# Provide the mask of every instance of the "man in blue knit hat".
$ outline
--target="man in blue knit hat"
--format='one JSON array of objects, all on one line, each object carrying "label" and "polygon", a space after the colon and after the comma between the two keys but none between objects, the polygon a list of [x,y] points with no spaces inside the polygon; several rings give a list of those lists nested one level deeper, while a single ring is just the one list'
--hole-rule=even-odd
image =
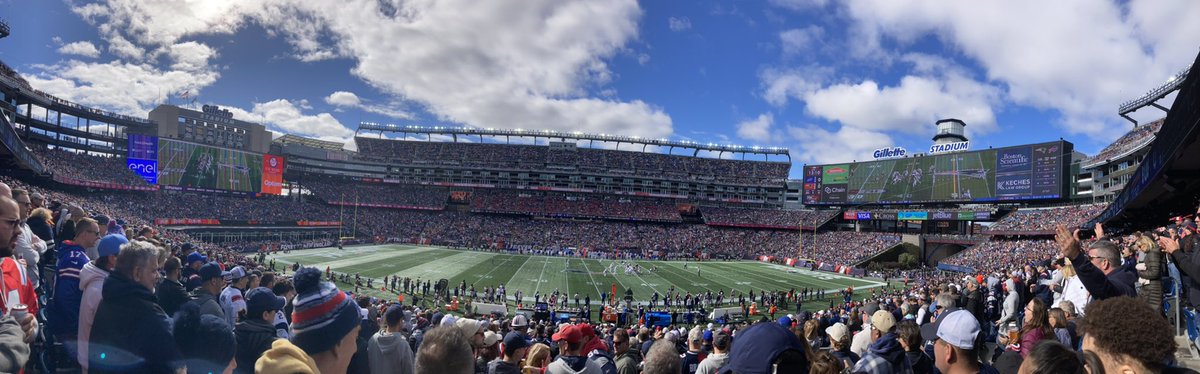
[{"label": "man in blue knit hat", "polygon": [[292,277],[298,294],[294,300],[293,323],[293,335],[290,341],[276,340],[271,347],[256,364],[256,372],[271,372],[272,365],[280,362],[276,357],[282,357],[281,353],[297,348],[303,351],[323,374],[338,374],[345,373],[352,357],[357,350],[356,338],[361,327],[359,309],[347,295],[339,290],[331,283],[321,281],[322,272],[315,268],[302,268]]}]

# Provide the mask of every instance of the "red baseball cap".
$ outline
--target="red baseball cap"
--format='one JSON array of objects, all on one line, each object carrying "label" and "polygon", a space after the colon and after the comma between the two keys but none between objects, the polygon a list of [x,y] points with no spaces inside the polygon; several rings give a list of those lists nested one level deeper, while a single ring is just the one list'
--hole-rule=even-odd
[{"label": "red baseball cap", "polygon": [[565,341],[569,343],[580,343],[582,340],[582,334],[579,329],[571,325],[569,325],[559,330],[556,334],[555,332],[552,336],[553,341],[557,342],[561,341]]},{"label": "red baseball cap", "polygon": [[596,335],[594,328],[590,324],[584,323],[582,324],[576,325],[576,329],[578,329],[582,337],[590,337]]}]

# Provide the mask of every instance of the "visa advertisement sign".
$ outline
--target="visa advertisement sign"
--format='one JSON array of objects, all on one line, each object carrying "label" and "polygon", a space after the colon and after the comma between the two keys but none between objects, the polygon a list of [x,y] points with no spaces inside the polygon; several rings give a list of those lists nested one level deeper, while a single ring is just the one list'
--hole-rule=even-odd
[{"label": "visa advertisement sign", "polygon": [[872,215],[871,212],[857,212],[857,220],[871,220]]},{"label": "visa advertisement sign", "polygon": [[284,159],[280,156],[265,154],[263,157],[261,193],[278,195],[282,194],[283,171],[285,166]]},{"label": "visa advertisement sign", "polygon": [[132,171],[140,176],[149,184],[157,184],[157,160],[148,160],[128,159],[127,157],[127,167]]}]

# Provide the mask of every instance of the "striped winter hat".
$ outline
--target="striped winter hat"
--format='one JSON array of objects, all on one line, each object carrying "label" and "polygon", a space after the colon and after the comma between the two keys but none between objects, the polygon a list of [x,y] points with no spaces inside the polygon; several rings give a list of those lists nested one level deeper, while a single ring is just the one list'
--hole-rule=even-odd
[{"label": "striped winter hat", "polygon": [[293,278],[297,294],[295,298],[292,325],[294,332],[291,339],[292,343],[310,355],[330,350],[358,325],[360,320],[359,309],[352,300],[332,284],[321,280],[323,273],[316,268],[306,267],[296,272]]}]

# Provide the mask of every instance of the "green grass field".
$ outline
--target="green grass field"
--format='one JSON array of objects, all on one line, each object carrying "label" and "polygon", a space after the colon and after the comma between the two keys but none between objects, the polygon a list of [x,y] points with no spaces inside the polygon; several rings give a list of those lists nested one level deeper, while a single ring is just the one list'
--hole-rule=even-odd
[{"label": "green grass field", "polygon": [[[274,256],[278,269],[296,262],[323,270],[328,266],[335,272],[354,274],[376,279],[375,289],[363,293],[382,298],[395,299],[397,294],[378,291],[382,277],[395,275],[426,280],[448,279],[451,286],[457,286],[463,281],[481,291],[486,286],[506,285],[510,297],[520,289],[530,301],[534,292],[545,294],[558,290],[569,295],[590,295],[594,304],[598,304],[600,292],[609,292],[615,283],[620,294],[631,288],[637,300],[647,300],[654,291],[664,294],[673,286],[678,290],[695,293],[710,290],[715,293],[722,289],[729,295],[731,288],[746,292],[798,290],[805,288],[826,290],[833,298],[837,291],[851,286],[858,290],[884,286],[882,282],[872,279],[858,279],[830,273],[809,271],[780,265],[749,261],[727,262],[636,261],[648,270],[639,275],[630,275],[618,270],[616,275],[602,273],[613,260],[586,259],[479,252],[410,245],[377,245],[371,246],[349,247],[343,250],[332,248],[300,250]],[[829,306],[821,303],[811,303],[805,307],[813,309]],[[350,285],[340,283],[339,287],[353,289]]]}]

